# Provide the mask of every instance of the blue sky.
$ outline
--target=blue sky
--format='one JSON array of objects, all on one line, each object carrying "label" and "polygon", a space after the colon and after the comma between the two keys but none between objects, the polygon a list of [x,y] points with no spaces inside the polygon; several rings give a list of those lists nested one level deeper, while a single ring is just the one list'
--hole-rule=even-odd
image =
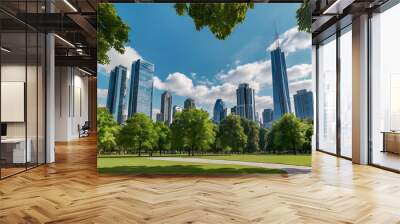
[{"label": "blue sky", "polygon": [[165,89],[173,93],[173,104],[182,106],[185,99],[190,96],[195,99],[197,105],[211,112],[216,98],[222,98],[230,108],[236,103],[235,91],[239,83],[248,82],[256,91],[256,103],[257,111],[267,108],[272,108],[272,91],[269,49],[275,46],[274,42],[276,38],[275,27],[279,35],[281,48],[286,52],[286,58],[291,94],[299,89],[311,87],[311,38],[309,34],[297,31],[295,13],[299,4],[276,4],[260,3],[248,11],[244,22],[236,26],[232,34],[226,40],[218,40],[206,27],[197,32],[190,16],[177,16],[172,4],[115,4],[119,15],[131,28],[129,35],[130,42],[124,55],[119,55],[113,50],[108,53],[112,61],[110,65],[104,66],[99,66],[98,83],[98,98],[99,105],[104,105],[108,86],[108,73],[115,65],[122,64],[130,67],[131,62],[138,58],[142,58],[155,64],[155,74],[153,103],[154,113],[158,112],[160,105],[160,95]]}]

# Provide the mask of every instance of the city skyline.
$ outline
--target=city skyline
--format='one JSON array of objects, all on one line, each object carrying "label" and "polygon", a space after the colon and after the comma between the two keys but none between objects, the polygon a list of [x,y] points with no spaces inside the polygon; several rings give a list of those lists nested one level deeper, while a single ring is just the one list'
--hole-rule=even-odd
[{"label": "city skyline", "polygon": [[[272,79],[270,49],[275,43],[274,24],[277,25],[282,50],[286,53],[288,80],[291,100],[298,89],[311,89],[311,38],[309,34],[297,31],[295,15],[296,6],[290,5],[255,4],[255,8],[249,11],[244,22],[236,27],[233,33],[225,40],[217,40],[208,29],[196,30],[190,18],[178,17],[173,8],[173,4],[153,5],[147,5],[137,4],[126,7],[116,4],[118,14],[133,28],[130,34],[131,43],[127,46],[125,54],[121,55],[112,50],[109,53],[112,63],[105,66],[99,65],[99,80],[98,93],[100,106],[105,105],[104,97],[107,91],[108,73],[111,67],[117,64],[125,64],[140,58],[150,61],[156,65],[156,71],[154,75],[153,118],[161,111],[161,94],[165,91],[169,91],[174,99],[172,104],[183,107],[185,98],[193,98],[196,102],[196,106],[206,109],[212,117],[215,100],[221,98],[225,103],[229,111],[236,103],[235,91],[240,83],[248,83],[255,91],[256,111],[261,115],[262,111],[267,108],[272,108]],[[154,28],[145,30],[150,24]],[[179,36],[174,35],[179,29]],[[287,15],[283,20],[281,14]],[[275,22],[279,19],[279,23]]]}]

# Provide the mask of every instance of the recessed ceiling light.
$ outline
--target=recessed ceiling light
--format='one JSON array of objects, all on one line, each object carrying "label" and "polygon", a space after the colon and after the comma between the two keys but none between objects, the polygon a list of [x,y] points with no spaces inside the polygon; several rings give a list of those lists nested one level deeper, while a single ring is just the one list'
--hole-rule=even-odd
[{"label": "recessed ceiling light", "polygon": [[74,12],[78,12],[78,10],[67,0],[63,0],[66,5],[68,5],[68,7],[72,9]]},{"label": "recessed ceiling light", "polygon": [[75,45],[74,45],[70,42],[60,36],[56,34],[53,35],[63,42],[73,48],[75,48]]},{"label": "recessed ceiling light", "polygon": [[4,47],[1,47],[1,49],[0,47],[1,51],[3,51],[7,53],[10,53],[12,51]]}]

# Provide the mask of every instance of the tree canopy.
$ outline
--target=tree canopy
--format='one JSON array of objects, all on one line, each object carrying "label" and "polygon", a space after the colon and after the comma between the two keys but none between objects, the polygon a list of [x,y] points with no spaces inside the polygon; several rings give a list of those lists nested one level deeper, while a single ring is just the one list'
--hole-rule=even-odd
[{"label": "tree canopy", "polygon": [[220,142],[224,151],[227,151],[242,152],[247,143],[247,137],[242,126],[241,125],[241,121],[239,116],[234,115],[230,115],[220,122],[220,135],[219,133],[220,138]]},{"label": "tree canopy", "polygon": [[117,138],[119,130],[120,129],[117,123],[113,118],[112,116],[106,108],[98,108],[97,111],[97,137],[99,152],[108,152],[114,149],[117,145]]},{"label": "tree canopy", "polygon": [[296,12],[296,16],[298,25],[298,28],[300,31],[311,32],[312,14],[309,0],[304,0],[300,7]]},{"label": "tree canopy", "polygon": [[107,53],[112,47],[118,52],[122,54],[125,52],[125,44],[129,41],[128,36],[130,28],[127,24],[123,22],[121,18],[118,15],[116,10],[112,4],[108,3],[98,3],[97,6],[97,59],[98,63],[103,64],[109,64],[110,60]]},{"label": "tree canopy", "polygon": [[246,16],[247,10],[253,7],[254,3],[176,3],[175,6],[176,13],[181,16],[187,14],[193,19],[196,29],[200,30],[205,27],[209,27],[210,31],[215,35],[215,37],[222,40],[227,38],[231,34],[233,30],[236,25],[243,22]]}]

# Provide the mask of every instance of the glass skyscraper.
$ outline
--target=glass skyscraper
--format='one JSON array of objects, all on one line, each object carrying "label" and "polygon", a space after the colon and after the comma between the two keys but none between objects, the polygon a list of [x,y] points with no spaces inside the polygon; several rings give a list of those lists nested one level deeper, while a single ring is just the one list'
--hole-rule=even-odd
[{"label": "glass skyscraper", "polygon": [[123,123],[124,121],[123,114],[123,110],[125,110],[125,98],[126,92],[127,68],[121,65],[117,66],[111,71],[110,75],[106,106],[111,114],[112,114],[115,120],[119,123]]},{"label": "glass skyscraper", "polygon": [[287,71],[284,54],[278,45],[277,48],[271,51],[271,56],[272,76],[273,92],[274,114],[274,120],[280,118],[283,114],[292,112],[291,111],[290,97],[289,93],[288,84]]},{"label": "glass skyscraper", "polygon": [[169,125],[172,123],[172,95],[167,91],[165,91],[161,96],[161,117],[162,115],[161,121],[165,122],[168,126]]},{"label": "glass skyscraper", "polygon": [[195,100],[191,98],[187,98],[184,102],[184,109],[188,109],[195,108]]},{"label": "glass skyscraper", "polygon": [[311,91],[308,91],[304,89],[298,91],[297,92],[294,96],[295,113],[298,118],[303,119],[308,118],[313,119],[313,95]]},{"label": "glass skyscraper", "polygon": [[271,109],[264,109],[263,113],[262,111],[263,123],[263,127],[266,128],[270,128],[272,127],[273,117],[273,110]]},{"label": "glass skyscraper", "polygon": [[256,118],[255,113],[255,94],[254,89],[250,88],[248,83],[243,83],[238,85],[239,86],[237,90],[236,89],[237,101],[236,114],[242,117],[250,120],[255,121]]},{"label": "glass skyscraper", "polygon": [[217,99],[214,106],[213,113],[213,121],[216,123],[220,123],[225,117],[226,119],[227,113],[227,109],[225,105],[225,104],[222,99]]},{"label": "glass skyscraper", "polygon": [[143,113],[147,115],[152,119],[152,107],[153,85],[153,80],[155,68],[154,64],[153,64],[142,59],[140,59],[132,63],[131,74],[130,87],[129,96],[128,113],[128,117],[132,116],[136,113]]}]

